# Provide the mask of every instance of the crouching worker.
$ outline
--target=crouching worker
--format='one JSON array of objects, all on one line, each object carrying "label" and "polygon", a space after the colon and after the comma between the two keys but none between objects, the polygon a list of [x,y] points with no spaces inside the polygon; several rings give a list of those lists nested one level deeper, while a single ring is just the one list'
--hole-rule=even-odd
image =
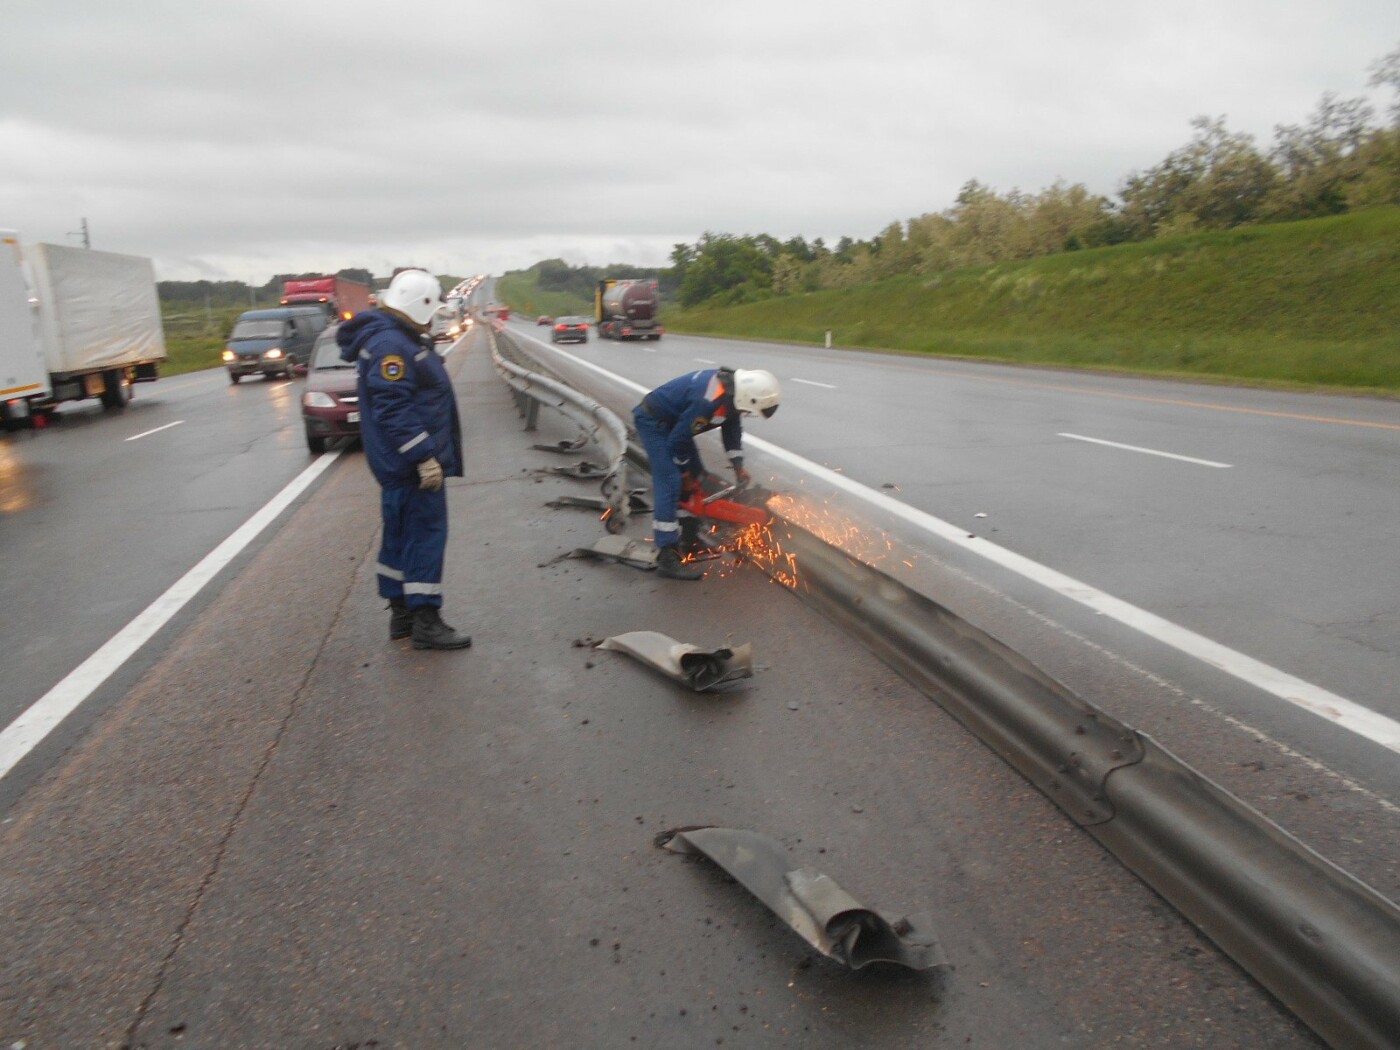
[{"label": "crouching worker", "polygon": [[699,487],[705,472],[694,436],[718,427],[738,484],[746,485],[751,477],[743,467],[741,415],[756,414],[768,418],[777,410],[781,395],[777,380],[770,371],[720,368],[693,372],[674,379],[651,391],[633,411],[636,428],[650,459],[653,487],[654,515],[653,525],[658,575],[681,580],[699,580],[704,572],[696,565],[682,562],[678,546],[684,537],[688,546],[698,544],[698,520],[688,515],[678,518],[678,504],[683,494]]},{"label": "crouching worker", "polygon": [[470,637],[458,633],[441,619],[443,569],[449,522],[443,478],[462,475],[462,451],[459,415],[450,379],[429,335],[432,318],[442,302],[439,280],[423,270],[405,270],[397,274],[381,297],[379,309],[362,312],[341,326],[336,336],[344,360],[357,364],[361,438],[367,462],[381,488],[383,534],[377,567],[379,595],[390,602],[390,639],[410,638],[415,649],[458,649],[471,645]]}]

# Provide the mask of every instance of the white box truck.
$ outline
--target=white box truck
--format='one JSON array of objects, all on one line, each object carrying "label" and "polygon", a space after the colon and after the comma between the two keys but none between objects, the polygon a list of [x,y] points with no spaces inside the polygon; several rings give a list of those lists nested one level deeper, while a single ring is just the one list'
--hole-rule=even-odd
[{"label": "white box truck", "polygon": [[[17,263],[11,250],[0,259],[0,266],[17,272],[32,305],[47,379],[48,392],[27,399],[29,411],[46,411],[60,402],[96,398],[109,408],[123,408],[130,399],[132,383],[155,381],[160,364],[167,356],[153,267],[149,258],[49,244],[22,245]],[[2,280],[12,284],[13,276],[8,272]]]},{"label": "white box truck", "polygon": [[24,421],[30,417],[32,402],[45,400],[52,394],[38,327],[38,312],[23,272],[18,234],[11,230],[0,230],[0,422],[7,424]]}]

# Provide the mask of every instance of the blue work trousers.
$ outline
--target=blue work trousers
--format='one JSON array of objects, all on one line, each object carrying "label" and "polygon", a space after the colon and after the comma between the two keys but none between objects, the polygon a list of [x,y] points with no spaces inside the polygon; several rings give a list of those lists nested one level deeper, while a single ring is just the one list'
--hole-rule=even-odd
[{"label": "blue work trousers", "polygon": [[674,463],[670,443],[671,424],[653,417],[639,406],[634,411],[634,419],[638,433],[647,452],[651,467],[653,491],[653,538],[657,549],[678,544],[680,538],[678,516],[678,507],[682,486],[682,470]]},{"label": "blue work trousers", "polygon": [[377,570],[380,596],[387,599],[403,599],[408,608],[442,607],[442,584],[448,521],[445,490],[429,491],[413,486],[389,486],[381,489],[383,532]]}]

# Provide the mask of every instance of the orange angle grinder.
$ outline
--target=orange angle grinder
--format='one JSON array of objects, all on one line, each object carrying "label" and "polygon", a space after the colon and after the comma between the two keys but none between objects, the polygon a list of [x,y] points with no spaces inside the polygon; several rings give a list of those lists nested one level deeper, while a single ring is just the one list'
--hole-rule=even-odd
[{"label": "orange angle grinder", "polygon": [[762,507],[753,507],[725,498],[737,490],[738,486],[732,485],[706,497],[698,488],[690,496],[678,503],[678,508],[698,517],[740,525],[763,525],[769,520],[769,513]]}]

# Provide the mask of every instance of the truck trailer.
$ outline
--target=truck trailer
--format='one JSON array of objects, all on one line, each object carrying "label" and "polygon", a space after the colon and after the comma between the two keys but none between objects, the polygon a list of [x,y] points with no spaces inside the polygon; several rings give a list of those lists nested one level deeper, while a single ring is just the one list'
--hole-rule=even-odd
[{"label": "truck trailer", "polygon": [[336,276],[323,276],[311,278],[292,279],[285,281],[280,305],[286,306],[319,305],[326,309],[329,323],[351,319],[356,313],[372,308],[372,291],[368,285]]},{"label": "truck trailer", "polygon": [[[5,290],[3,367],[0,372],[17,380],[0,384],[3,390],[40,385],[41,389],[17,390],[19,396],[5,395],[0,404],[7,424],[23,420],[66,401],[96,398],[107,408],[121,409],[129,402],[133,383],[155,381],[167,354],[152,262],[148,258],[51,244],[18,245],[18,237],[5,232],[0,267],[6,271],[0,281]],[[28,327],[14,306],[15,288],[24,288]],[[31,367],[36,340],[46,380],[35,380]]]},{"label": "truck trailer", "polygon": [[603,279],[598,282],[595,298],[595,320],[600,338],[623,340],[632,339],[658,340],[664,331],[659,322],[659,293],[657,280]]},{"label": "truck trailer", "polygon": [[24,277],[18,235],[13,231],[0,229],[0,367],[0,416],[7,425],[29,418],[32,403],[50,397],[51,387],[39,332],[37,304]]}]

